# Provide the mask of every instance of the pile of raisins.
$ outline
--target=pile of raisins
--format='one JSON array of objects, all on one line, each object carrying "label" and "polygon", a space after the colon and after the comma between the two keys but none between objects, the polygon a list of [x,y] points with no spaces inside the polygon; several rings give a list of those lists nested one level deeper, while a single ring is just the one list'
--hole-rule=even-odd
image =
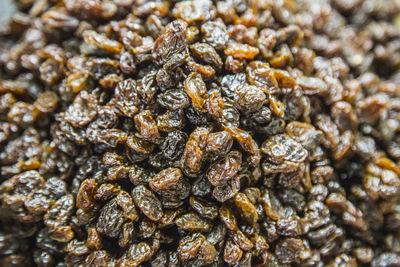
[{"label": "pile of raisins", "polygon": [[144,266],[237,266],[400,266],[400,2],[395,0],[105,0],[14,0],[17,11],[8,22],[0,25],[0,266],[36,266],[45,267],[86,266],[91,267]]}]

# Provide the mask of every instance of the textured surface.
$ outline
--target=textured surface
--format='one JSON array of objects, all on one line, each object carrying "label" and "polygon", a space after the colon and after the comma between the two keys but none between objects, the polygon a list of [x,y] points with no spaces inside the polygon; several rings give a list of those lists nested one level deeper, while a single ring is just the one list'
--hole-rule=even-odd
[{"label": "textured surface", "polygon": [[400,11],[397,0],[233,0],[221,1],[199,0],[188,1],[102,0],[15,0],[20,12],[13,14],[11,21],[0,26],[0,266],[192,266],[373,266],[400,266],[400,31],[392,23]]}]

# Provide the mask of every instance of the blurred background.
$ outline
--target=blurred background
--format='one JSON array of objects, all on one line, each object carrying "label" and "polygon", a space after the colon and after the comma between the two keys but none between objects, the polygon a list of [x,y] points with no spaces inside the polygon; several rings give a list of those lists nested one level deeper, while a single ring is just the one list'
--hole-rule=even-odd
[{"label": "blurred background", "polygon": [[[17,1],[15,0],[0,0],[0,24],[3,24],[8,21],[10,17],[14,14],[16,9],[14,1]],[[396,27],[400,29],[400,14],[396,16],[392,22]],[[21,1],[24,2],[30,2],[32,3],[37,1],[46,2],[48,1],[46,0],[29,0],[27,1]],[[383,3],[387,0],[373,0],[371,1],[379,3]],[[315,0],[318,1],[331,1],[329,0]],[[398,3],[400,6],[400,0],[396,0]]]},{"label": "blurred background", "polygon": [[3,23],[7,21],[8,19],[12,14],[15,11],[14,6],[12,2],[12,0],[0,0],[0,23]]},{"label": "blurred background", "polygon": [[[13,1],[15,0],[0,0],[0,23],[3,23],[7,21],[14,12],[16,10]],[[394,19],[393,23],[399,28],[400,28],[400,14]],[[387,0],[385,0],[373,0],[377,2],[383,2]],[[396,0],[397,1],[400,5],[400,0]],[[34,0],[30,1],[32,2],[36,1]]]}]

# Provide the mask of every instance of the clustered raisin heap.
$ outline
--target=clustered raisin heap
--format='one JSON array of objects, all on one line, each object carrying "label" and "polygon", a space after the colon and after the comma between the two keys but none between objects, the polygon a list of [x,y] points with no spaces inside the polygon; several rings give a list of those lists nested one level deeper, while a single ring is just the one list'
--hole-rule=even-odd
[{"label": "clustered raisin heap", "polygon": [[400,266],[400,27],[400,5],[397,0],[184,0],[15,0],[18,10],[8,23],[0,24],[0,266],[116,266],[350,266]]}]

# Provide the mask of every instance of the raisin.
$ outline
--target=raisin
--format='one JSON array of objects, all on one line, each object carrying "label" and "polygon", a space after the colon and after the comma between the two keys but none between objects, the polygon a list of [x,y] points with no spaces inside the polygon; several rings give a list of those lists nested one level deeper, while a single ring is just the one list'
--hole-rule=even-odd
[{"label": "raisin", "polygon": [[179,18],[184,20],[189,23],[196,21],[210,20],[215,14],[215,9],[212,4],[210,0],[201,0],[199,1],[184,1],[179,3],[175,5],[174,10],[173,8],[172,13],[175,18]]},{"label": "raisin", "polygon": [[235,43],[237,44],[228,45],[228,46],[224,51],[225,55],[240,59],[253,59],[259,53],[259,49],[255,47],[245,44]]},{"label": "raisin", "polygon": [[188,141],[186,144],[184,153],[181,159],[181,166],[186,175],[192,176],[201,171],[202,166],[204,160],[202,159],[203,155],[203,150],[206,144],[207,138],[209,134],[208,130],[204,128],[197,128],[190,136]]},{"label": "raisin", "polygon": [[142,262],[148,260],[151,256],[151,250],[150,246],[146,243],[145,242],[141,242],[141,243],[131,245],[129,248],[121,258],[119,264],[122,266],[137,266]]},{"label": "raisin", "polygon": [[195,72],[191,74],[186,78],[184,83],[185,87],[185,91],[190,98],[191,99],[191,103],[194,109],[199,112],[204,113],[205,111],[205,98],[207,95],[207,90],[206,86],[204,82],[199,74]]},{"label": "raisin", "polygon": [[229,240],[228,240],[225,245],[224,254],[224,261],[229,264],[238,264],[243,255],[243,252],[238,245],[236,245],[233,241]]},{"label": "raisin", "polygon": [[154,148],[154,146],[152,143],[132,135],[127,138],[126,147],[127,145],[127,150],[126,152],[129,159],[134,162],[139,161],[141,161],[149,157]]},{"label": "raisin", "polygon": [[177,168],[167,168],[169,169],[165,169],[157,174],[150,180],[149,185],[152,190],[157,192],[158,191],[162,190],[175,188],[179,182],[180,182],[183,177],[182,172]]},{"label": "raisin", "polygon": [[122,225],[126,220],[123,215],[122,211],[119,207],[116,199],[111,199],[101,210],[97,221],[96,228],[99,233],[100,233],[108,236],[114,238],[118,237],[120,233]]},{"label": "raisin", "polygon": [[125,217],[133,221],[137,220],[138,218],[138,214],[135,208],[132,197],[130,196],[128,192],[121,190],[115,198],[118,205],[122,210]]},{"label": "raisin", "polygon": [[102,242],[100,238],[100,236],[96,228],[92,227],[88,228],[88,234],[87,243],[86,243],[89,248],[96,250],[100,250],[102,246]]},{"label": "raisin", "polygon": [[203,217],[205,217],[209,219],[215,219],[218,215],[218,211],[217,206],[213,203],[208,202],[202,199],[191,196],[189,199],[191,207],[196,211]]},{"label": "raisin", "polygon": [[219,55],[213,47],[207,44],[201,43],[196,43],[190,47],[192,52],[196,55],[194,56],[200,59],[199,60],[203,61],[205,64],[209,64],[213,66],[218,70],[222,68],[223,63]]},{"label": "raisin", "polygon": [[114,40],[112,40],[103,35],[91,30],[88,30],[83,33],[83,37],[86,43],[93,45],[109,53],[119,54],[123,48],[122,44]]},{"label": "raisin", "polygon": [[156,123],[152,117],[151,112],[149,111],[143,111],[136,115],[134,119],[136,128],[137,128],[139,136],[147,141],[156,142],[159,136],[158,128],[157,127]]},{"label": "raisin", "polygon": [[209,223],[196,214],[194,213],[187,213],[176,219],[175,224],[182,229],[189,231],[198,231],[205,232],[209,231],[211,227]]},{"label": "raisin", "polygon": [[168,25],[167,26],[165,32],[155,41],[154,46],[152,52],[153,56],[160,64],[170,62],[169,64],[176,62],[178,58],[177,55],[181,55],[185,56],[187,52],[187,45],[188,47],[187,40],[185,34],[185,29],[187,25],[182,21],[175,21]]},{"label": "raisin", "polygon": [[301,250],[303,246],[303,242],[299,239],[291,238],[287,238],[278,243],[275,249],[275,252],[278,258],[283,263],[291,263],[297,259]]},{"label": "raisin", "polygon": [[221,221],[225,224],[227,228],[233,231],[238,230],[237,220],[231,210],[226,206],[222,206],[219,210],[219,214]]},{"label": "raisin", "polygon": [[54,92],[48,91],[50,92],[45,92],[38,97],[34,104],[35,108],[39,110],[40,112],[47,113],[54,112],[54,111],[57,107],[59,100],[57,94]]},{"label": "raisin", "polygon": [[183,110],[179,109],[179,110],[172,111],[168,111],[164,114],[159,116],[156,118],[157,122],[157,126],[160,131],[165,132],[171,132],[175,131],[180,130],[185,127],[186,123]]},{"label": "raisin", "polygon": [[234,200],[235,204],[239,210],[241,218],[242,217],[247,222],[252,225],[253,225],[257,222],[258,218],[258,214],[256,209],[252,203],[250,201],[245,194],[241,193],[239,193],[235,195]]},{"label": "raisin", "polygon": [[83,210],[84,211],[88,211],[94,208],[95,203],[94,202],[94,195],[97,191],[97,184],[95,180],[93,179],[88,179],[84,181],[83,182],[80,187],[77,196],[76,204],[78,208]]},{"label": "raisin", "polygon": [[82,91],[75,99],[73,104],[69,106],[65,114],[65,120],[72,124],[74,127],[78,127],[83,126],[89,123],[94,119],[97,114],[97,110],[98,106],[94,95],[86,93],[86,91]]},{"label": "raisin", "polygon": [[212,185],[217,186],[225,183],[231,179],[236,175],[240,168],[242,159],[240,152],[236,151],[230,151],[226,157],[218,161],[210,167],[207,175],[209,180]]},{"label": "raisin", "polygon": [[228,153],[231,148],[233,144],[233,140],[230,134],[226,131],[220,131],[222,132],[218,132],[209,134],[207,141],[206,150],[208,153],[212,153],[219,156],[222,156]]},{"label": "raisin", "polygon": [[236,177],[227,182],[217,186],[213,188],[212,194],[215,199],[220,202],[224,202],[232,198],[235,194],[239,192],[240,188],[240,180]]},{"label": "raisin", "polygon": [[175,110],[185,108],[189,106],[190,104],[189,99],[185,92],[181,90],[177,89],[171,89],[173,90],[168,90],[168,91],[159,95],[157,99],[161,106],[170,110]]},{"label": "raisin", "polygon": [[178,130],[168,133],[168,134],[160,145],[163,155],[166,159],[173,161],[174,160],[179,159],[182,154],[186,144],[187,136],[184,132]]},{"label": "raisin", "polygon": [[131,194],[136,206],[150,219],[154,221],[159,221],[161,218],[163,214],[162,207],[162,205],[160,201],[152,192],[142,185],[139,185],[132,190]]},{"label": "raisin", "polygon": [[183,237],[179,242],[178,252],[181,259],[184,260],[195,258],[198,253],[202,245],[205,241],[205,237],[201,234],[197,233],[193,233],[193,234]]},{"label": "raisin", "polygon": [[292,139],[285,135],[277,135],[267,139],[261,146],[261,151],[267,156],[270,161],[278,164],[286,161],[295,162],[303,162],[308,154],[306,150],[298,143]]},{"label": "raisin", "polygon": [[244,113],[251,113],[261,109],[266,100],[266,96],[262,90],[255,86],[250,85],[246,85],[244,86],[240,86],[236,87],[234,98],[236,104],[239,110],[243,112]]},{"label": "raisin", "polygon": [[201,25],[201,31],[203,35],[203,40],[217,50],[221,50],[224,49],[229,39],[229,36],[227,32],[226,25],[223,23],[219,21],[209,21]]},{"label": "raisin", "polygon": [[125,115],[129,117],[133,117],[138,111],[137,105],[138,107],[141,102],[137,90],[136,90],[138,85],[135,81],[131,79],[127,79],[127,80],[120,82],[117,86],[115,90],[114,96],[115,100],[115,106]]}]

